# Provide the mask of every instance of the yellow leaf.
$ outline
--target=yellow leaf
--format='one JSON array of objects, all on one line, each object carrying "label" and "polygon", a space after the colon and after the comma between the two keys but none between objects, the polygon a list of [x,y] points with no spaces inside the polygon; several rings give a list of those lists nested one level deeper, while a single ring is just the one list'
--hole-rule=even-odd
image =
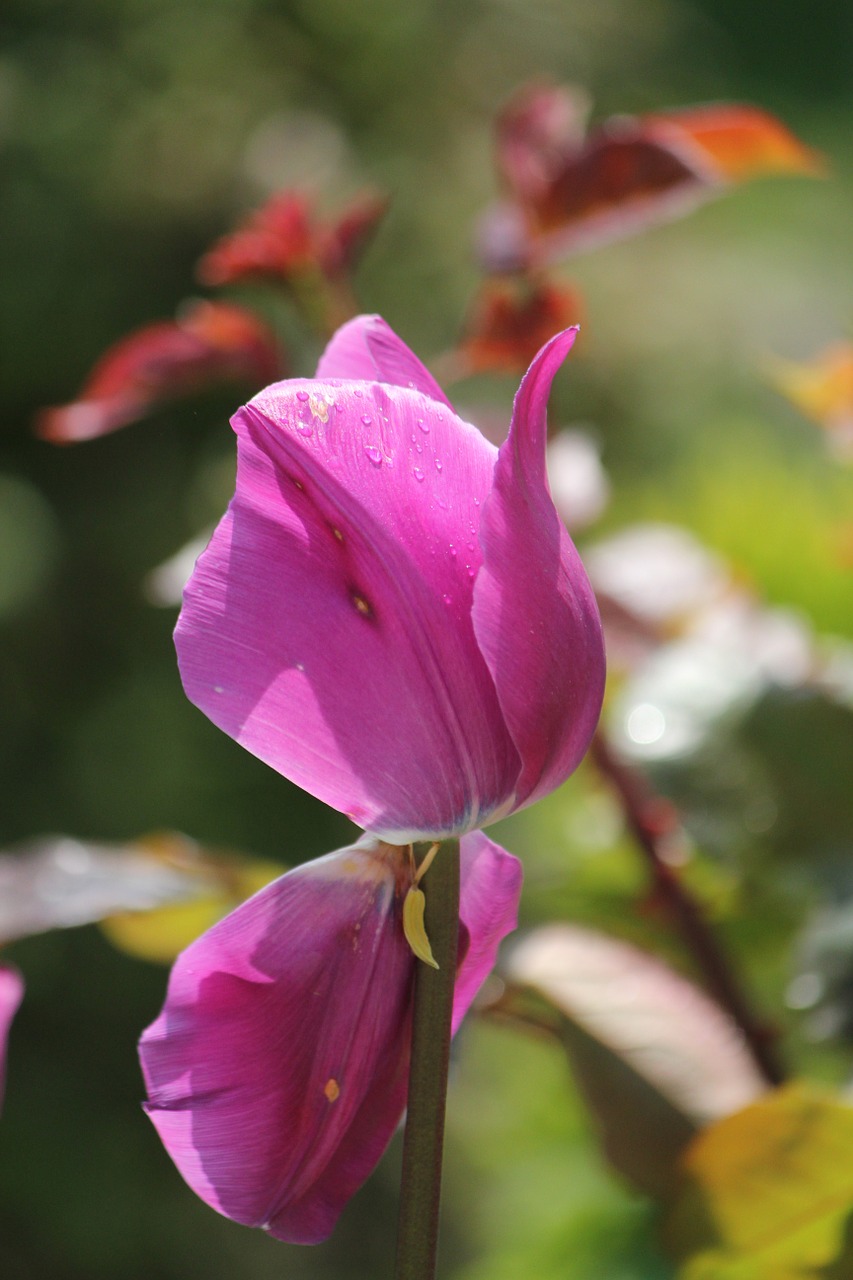
[{"label": "yellow leaf", "polygon": [[853,1108],[830,1093],[796,1083],[779,1090],[702,1131],[687,1149],[682,1164],[685,1182],[668,1221],[668,1240],[682,1264],[678,1280],[817,1280],[821,1270],[836,1258],[844,1242],[845,1221],[853,1209]]},{"label": "yellow leaf", "polygon": [[[246,899],[284,872],[285,868],[271,861],[216,857],[195,848],[192,863],[183,867],[199,877],[199,896],[191,901],[176,903],[150,910],[126,912],[109,916],[101,922],[101,928],[116,947],[136,957],[167,965],[197,937]],[[162,854],[168,859],[171,852],[167,849]]]}]

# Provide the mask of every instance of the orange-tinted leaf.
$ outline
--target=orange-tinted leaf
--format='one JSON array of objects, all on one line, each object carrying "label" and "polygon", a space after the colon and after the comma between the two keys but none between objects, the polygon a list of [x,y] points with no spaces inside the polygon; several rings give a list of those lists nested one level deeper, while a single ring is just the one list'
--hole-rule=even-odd
[{"label": "orange-tinted leaf", "polygon": [[643,117],[640,123],[663,144],[678,148],[686,143],[693,144],[717,168],[721,181],[736,182],[760,176],[785,173],[820,176],[826,173],[826,162],[820,154],[805,145],[773,115],[759,108],[743,104],[712,104],[705,106]]},{"label": "orange-tinted leaf", "polygon": [[539,349],[558,332],[579,321],[582,315],[582,305],[578,292],[567,287],[512,279],[504,281],[486,281],[475,298],[457,352],[461,375],[486,371],[525,372]]},{"label": "orange-tinted leaf", "polygon": [[801,143],[772,115],[746,104],[718,104],[638,117],[610,117],[581,141],[578,136],[578,109],[573,113],[566,90],[535,88],[511,104],[498,123],[498,163],[512,195],[512,203],[491,211],[480,229],[480,255],[490,270],[521,269],[631,235],[645,227],[682,215],[735,182],[772,173],[819,174],[824,166],[819,156]]},{"label": "orange-tinted leaf", "polygon": [[305,274],[319,273],[333,279],[352,270],[369,238],[387,208],[387,200],[373,193],[364,193],[354,199],[336,220],[325,222],[318,220],[308,195],[295,191],[284,191],[273,196],[264,206],[250,214],[236,230],[218,241],[200,261],[197,270],[199,281],[211,287],[247,280],[268,280],[292,284]]},{"label": "orange-tinted leaf", "polygon": [[853,342],[839,342],[819,353],[812,361],[803,363],[774,362],[769,371],[769,377],[777,389],[800,411],[827,431],[833,448],[842,457],[853,458]]},{"label": "orange-tinted leaf", "polygon": [[187,305],[177,319],[148,325],[118,342],[97,363],[74,403],[41,411],[35,426],[40,436],[57,444],[93,439],[134,422],[158,405],[225,381],[242,381],[252,388],[259,388],[282,374],[281,361],[271,331],[251,313],[234,305],[200,300]]},{"label": "orange-tinted leaf", "polygon": [[803,1084],[794,1084],[770,1094],[703,1131],[691,1144],[682,1160],[685,1182],[668,1223],[668,1242],[682,1264],[678,1280],[819,1280],[845,1245],[845,1225],[853,1209],[853,1108],[831,1094]]}]

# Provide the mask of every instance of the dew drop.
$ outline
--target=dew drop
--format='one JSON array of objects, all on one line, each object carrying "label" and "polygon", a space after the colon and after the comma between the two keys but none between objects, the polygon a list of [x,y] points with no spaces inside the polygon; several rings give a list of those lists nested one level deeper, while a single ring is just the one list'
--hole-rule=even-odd
[{"label": "dew drop", "polygon": [[334,405],[336,412],[343,412],[344,406],[339,402],[335,402],[335,405]]},{"label": "dew drop", "polygon": [[372,418],[368,415],[361,415],[361,421],[363,425],[368,426],[372,424]]},{"label": "dew drop", "polygon": [[309,392],[301,390],[296,393],[296,397],[299,401],[304,403],[309,400]]},{"label": "dew drop", "polygon": [[448,594],[443,594],[442,599],[445,605],[452,605],[452,597]]},{"label": "dew drop", "polygon": [[479,506],[480,504],[480,500],[478,497],[474,497],[473,501],[475,506]]},{"label": "dew drop", "polygon": [[422,482],[424,479],[424,473],[418,466],[413,469],[413,474],[415,478],[418,482]]},{"label": "dew drop", "polygon": [[466,564],[466,568],[468,576],[473,579],[476,575],[476,571],[470,564]]},{"label": "dew drop", "polygon": [[416,443],[416,450],[419,454],[423,452],[423,447],[420,443]]},{"label": "dew drop", "polygon": [[435,465],[436,469],[440,472],[443,466],[442,462],[437,458],[435,460]]},{"label": "dew drop", "polygon": [[297,431],[304,436],[310,436],[312,433],[312,427],[310,423],[306,422],[297,422]]},{"label": "dew drop", "polygon": [[455,558],[458,554],[457,549],[453,544],[450,544],[449,549],[450,555]]},{"label": "dew drop", "polygon": [[376,466],[380,466],[382,462],[382,454],[379,448],[374,445],[364,445],[364,451],[370,461]]},{"label": "dew drop", "polygon": [[363,394],[363,392],[359,389],[354,389],[353,395],[357,398],[362,398]]},{"label": "dew drop", "polygon": [[417,424],[421,430],[426,434],[428,434],[430,430],[429,424],[423,419],[418,419]]}]

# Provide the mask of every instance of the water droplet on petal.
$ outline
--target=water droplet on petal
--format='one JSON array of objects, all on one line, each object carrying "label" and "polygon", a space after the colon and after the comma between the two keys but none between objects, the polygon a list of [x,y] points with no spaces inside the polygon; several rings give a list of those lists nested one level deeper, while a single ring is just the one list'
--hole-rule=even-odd
[{"label": "water droplet on petal", "polygon": [[466,564],[466,568],[469,578],[473,578],[476,576],[476,572],[470,564]]},{"label": "water droplet on petal", "polygon": [[474,497],[473,501],[475,506],[479,506],[480,504],[480,499],[476,497]]},{"label": "water droplet on petal", "polygon": [[419,454],[423,452],[423,447],[420,443],[416,443],[416,450]]},{"label": "water droplet on petal", "polygon": [[450,555],[455,558],[458,554],[457,549],[453,544],[450,544],[449,549]]},{"label": "water droplet on petal", "polygon": [[301,421],[297,423],[297,431],[304,436],[310,436],[312,433],[312,427],[310,423]]},{"label": "water droplet on petal", "polygon": [[445,605],[452,605],[452,597],[448,594],[443,594],[442,599]]},{"label": "water droplet on petal", "polygon": [[371,463],[377,466],[381,465],[382,461],[382,454],[379,448],[374,445],[364,445],[364,451]]},{"label": "water droplet on petal", "polygon": [[437,458],[435,460],[435,465],[436,469],[440,472],[443,466],[442,462]]},{"label": "water droplet on petal", "polygon": [[361,419],[362,425],[369,426],[372,422],[372,418],[368,415],[362,415]]},{"label": "water droplet on petal", "polygon": [[353,393],[355,397],[360,398],[362,398],[363,394],[361,390],[356,388]]},{"label": "water droplet on petal", "polygon": [[296,393],[296,398],[303,403],[309,401],[309,392],[301,390]]},{"label": "water droplet on petal", "polygon": [[423,432],[428,434],[430,430],[429,424],[423,419],[418,419],[417,424]]},{"label": "water droplet on petal", "polygon": [[415,478],[418,482],[422,482],[424,479],[424,473],[418,466],[413,469],[413,474]]}]

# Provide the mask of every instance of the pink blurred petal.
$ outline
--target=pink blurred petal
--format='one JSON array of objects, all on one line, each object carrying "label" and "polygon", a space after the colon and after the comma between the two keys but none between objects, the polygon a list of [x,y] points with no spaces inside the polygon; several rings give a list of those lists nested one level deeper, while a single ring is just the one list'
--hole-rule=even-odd
[{"label": "pink blurred petal", "polygon": [[460,919],[467,936],[467,949],[459,966],[454,994],[453,1029],[454,1034],[484,981],[495,965],[499,945],[502,939],[516,928],[518,905],[521,893],[523,874],[521,862],[478,830],[463,837],[460,843]]},{"label": "pink blurred petal", "polygon": [[379,315],[360,315],[342,326],[333,336],[320,359],[317,370],[317,379],[337,378],[380,382],[416,390],[431,399],[452,409],[451,404],[433,377],[422,363]]},{"label": "pink blurred petal", "polygon": [[491,488],[496,452],[480,433],[417,391],[390,385],[290,381],[270,387],[236,415],[238,470],[236,495],[187,587],[176,638],[184,687],[190,699],[229,735],[306,790],[395,843],[468,831],[505,809],[514,795],[520,764],[474,633],[470,609],[481,556],[477,535],[481,509]]},{"label": "pink blurred petal", "polygon": [[14,969],[0,965],[0,1105],[2,1105],[5,1086],[7,1043],[10,1025],[23,997],[24,985],[20,974]]},{"label": "pink blurred petal", "polygon": [[473,614],[477,637],[494,679],[504,716],[523,763],[515,807],[520,807],[548,793],[571,773],[585,752],[600,712],[604,681],[604,654],[601,627],[594,596],[578,555],[549,495],[546,472],[546,413],[552,381],[574,341],[577,330],[572,328],[556,336],[541,350],[522,381],[515,400],[509,436],[499,452],[493,490],[483,511],[480,536],[484,559],[475,590]]},{"label": "pink blurred petal", "polygon": [[[367,837],[357,845],[302,866],[268,886],[189,947],[174,965],[164,1011],[141,1038],[140,1053],[149,1096],[148,1112],[182,1176],[204,1201],[226,1216],[295,1243],[314,1243],[328,1236],[343,1206],[377,1163],[402,1115],[407,1089],[412,985],[416,962],[402,933],[401,904],[412,878],[407,851]],[[454,1030],[491,967],[501,938],[513,927],[521,877],[519,862],[477,832],[462,839],[461,915],[468,947],[458,977]]]}]

